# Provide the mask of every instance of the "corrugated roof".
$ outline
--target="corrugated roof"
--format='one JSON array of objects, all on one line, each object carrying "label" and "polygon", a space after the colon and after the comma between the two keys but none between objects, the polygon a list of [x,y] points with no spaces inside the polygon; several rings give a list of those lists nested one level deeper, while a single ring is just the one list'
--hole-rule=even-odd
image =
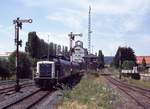
[{"label": "corrugated roof", "polygon": [[136,56],[136,60],[137,64],[142,64],[142,61],[144,57],[146,61],[146,64],[150,64],[150,56]]}]

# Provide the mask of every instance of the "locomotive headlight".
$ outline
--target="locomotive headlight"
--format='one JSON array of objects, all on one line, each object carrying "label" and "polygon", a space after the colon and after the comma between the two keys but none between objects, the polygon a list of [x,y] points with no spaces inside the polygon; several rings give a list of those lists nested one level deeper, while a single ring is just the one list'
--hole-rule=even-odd
[{"label": "locomotive headlight", "polygon": [[39,73],[36,73],[36,77],[39,77]]}]

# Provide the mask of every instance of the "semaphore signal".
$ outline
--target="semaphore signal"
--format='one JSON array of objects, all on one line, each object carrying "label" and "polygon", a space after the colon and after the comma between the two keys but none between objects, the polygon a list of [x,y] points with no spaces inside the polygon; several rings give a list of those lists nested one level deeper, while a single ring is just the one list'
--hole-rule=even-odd
[{"label": "semaphore signal", "polygon": [[19,92],[20,91],[19,78],[19,46],[22,46],[22,40],[19,40],[19,29],[22,29],[22,24],[25,23],[32,23],[32,19],[26,19],[20,20],[19,17],[15,20],[13,20],[13,24],[15,24],[15,37],[16,51],[16,84],[15,88],[16,92]]}]

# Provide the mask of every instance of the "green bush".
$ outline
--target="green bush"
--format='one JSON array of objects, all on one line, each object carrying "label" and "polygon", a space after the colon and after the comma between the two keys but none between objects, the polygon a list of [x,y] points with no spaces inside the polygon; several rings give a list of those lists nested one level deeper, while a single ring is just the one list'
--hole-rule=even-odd
[{"label": "green bush", "polygon": [[129,61],[127,60],[123,62],[122,67],[124,69],[128,70],[132,70],[135,65],[135,62],[133,61]]},{"label": "green bush", "polygon": [[[19,71],[19,76],[18,74],[19,78],[31,78],[32,76],[31,64],[31,60],[27,54],[23,52],[19,52],[19,63],[18,61],[19,65],[18,67]],[[15,74],[16,70],[16,66],[15,61],[16,60],[15,56],[15,52],[13,52],[9,57],[9,64],[10,72],[13,74]]]},{"label": "green bush", "polygon": [[9,66],[9,65],[8,61],[4,59],[0,59],[0,75],[2,79],[2,80],[6,80],[6,78],[10,77]]}]

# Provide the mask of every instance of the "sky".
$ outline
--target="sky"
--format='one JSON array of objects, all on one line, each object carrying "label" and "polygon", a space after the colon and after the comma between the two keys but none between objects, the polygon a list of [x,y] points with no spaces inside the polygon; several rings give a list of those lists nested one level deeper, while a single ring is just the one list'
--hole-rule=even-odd
[{"label": "sky", "polygon": [[92,32],[91,37],[91,43],[92,47],[91,51],[94,53],[101,49],[105,56],[110,56],[115,55],[118,47],[121,46],[132,47],[136,55],[150,55],[150,0],[3,0],[0,4],[0,14],[1,12],[0,21],[0,52],[9,52],[15,50],[14,37],[14,27],[13,20],[19,17],[22,19],[27,19],[31,18],[34,21],[30,24],[24,22],[22,30],[20,30],[20,38],[23,42],[23,46],[19,49],[24,52],[25,43],[28,38],[28,33],[32,31],[36,31],[38,36],[46,41],[48,40],[48,34],[49,36],[49,40],[55,43],[62,45],[69,46],[69,39],[68,35],[70,32],[77,33],[81,33],[84,35],[81,37],[76,37],[75,40],[80,40],[84,42],[84,47],[87,48],[88,44],[87,42],[88,38],[88,14],[89,4],[91,7],[91,28]]}]

